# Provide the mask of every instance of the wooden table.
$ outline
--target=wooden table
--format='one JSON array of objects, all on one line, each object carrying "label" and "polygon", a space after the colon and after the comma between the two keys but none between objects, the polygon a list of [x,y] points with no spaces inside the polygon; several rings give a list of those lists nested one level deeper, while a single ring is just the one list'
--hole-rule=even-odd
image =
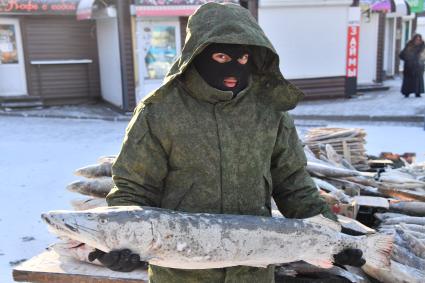
[{"label": "wooden table", "polygon": [[115,282],[138,283],[148,283],[148,275],[146,270],[138,270],[128,273],[112,271],[104,267],[82,262],[79,262],[71,258],[59,256],[54,250],[50,251],[46,251],[24,262],[15,268],[13,270],[13,277],[15,281],[22,282],[53,283],[110,283]]}]

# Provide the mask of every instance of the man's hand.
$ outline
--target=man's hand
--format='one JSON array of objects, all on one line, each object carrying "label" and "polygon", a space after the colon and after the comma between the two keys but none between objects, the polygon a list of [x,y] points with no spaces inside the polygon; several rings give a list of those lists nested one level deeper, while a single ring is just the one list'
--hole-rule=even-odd
[{"label": "man's hand", "polygon": [[117,250],[112,251],[108,253],[96,249],[96,250],[90,253],[88,257],[89,261],[91,262],[97,259],[105,266],[110,269],[114,271],[129,272],[134,270],[137,268],[146,266],[145,262],[140,261],[140,255],[132,253],[129,249]]},{"label": "man's hand", "polygon": [[[361,256],[363,256],[363,252],[361,250],[357,249],[346,249],[335,255],[334,256],[334,260],[335,264],[340,265],[348,265],[356,267],[360,267],[366,263],[365,259]],[[358,235],[362,235],[357,232],[353,230],[342,227],[341,232],[342,233],[354,236]]]},{"label": "man's hand", "polygon": [[336,264],[341,265],[348,265],[356,267],[360,267],[366,263],[365,259],[362,258],[363,254],[362,250],[356,249],[346,249],[335,255],[334,256],[334,260]]}]

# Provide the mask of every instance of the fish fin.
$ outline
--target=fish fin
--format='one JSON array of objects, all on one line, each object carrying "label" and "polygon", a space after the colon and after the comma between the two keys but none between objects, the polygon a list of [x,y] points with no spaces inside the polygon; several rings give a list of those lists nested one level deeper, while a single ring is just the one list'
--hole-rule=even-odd
[{"label": "fish fin", "polygon": [[307,218],[304,220],[313,224],[317,224],[319,225],[328,227],[336,231],[340,232],[341,230],[341,225],[337,222],[327,218],[322,215],[317,215],[309,218]]},{"label": "fish fin", "polygon": [[390,260],[392,252],[394,241],[394,235],[388,235],[382,234],[376,233],[378,234],[372,234],[365,236],[366,240],[362,242],[362,249],[364,258],[368,264],[378,268],[386,268],[390,266]]},{"label": "fish fin", "polygon": [[332,267],[333,267],[333,263],[331,259],[322,259],[316,258],[318,259],[304,259],[304,261],[308,263],[319,267],[328,269]]}]

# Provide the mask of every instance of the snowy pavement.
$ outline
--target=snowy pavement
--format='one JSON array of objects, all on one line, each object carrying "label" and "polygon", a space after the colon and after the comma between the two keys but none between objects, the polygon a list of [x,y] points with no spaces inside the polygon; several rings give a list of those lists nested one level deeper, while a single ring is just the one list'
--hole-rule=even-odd
[{"label": "snowy pavement", "polygon": [[[0,283],[13,283],[12,274],[13,264],[36,255],[44,250],[47,246],[55,241],[55,237],[49,234],[45,224],[41,223],[40,214],[45,211],[59,209],[71,209],[70,200],[80,196],[65,190],[66,185],[80,178],[73,175],[74,169],[96,162],[97,158],[103,155],[109,155],[118,153],[127,123],[126,121],[115,121],[16,117],[0,117],[0,131],[2,135],[0,142],[0,195],[2,202],[0,209]],[[425,132],[422,127],[406,126],[397,126],[383,123],[377,124],[372,123],[360,124],[342,124],[321,122],[318,126],[363,127],[368,132],[366,148],[370,154],[377,154],[382,151],[391,151],[399,153],[410,152],[416,152],[420,161],[425,161]],[[309,127],[305,124],[299,128],[301,135]],[[302,122],[296,120],[297,125]]]},{"label": "snowy pavement", "polygon": [[341,99],[310,101],[303,101],[293,110],[290,113],[297,117],[304,117],[311,116],[316,118],[333,116],[337,119],[343,119],[349,116],[352,121],[354,116],[358,118],[355,120],[366,120],[380,118],[387,118],[382,120],[422,120],[425,114],[425,93],[421,98],[417,98],[411,95],[408,99],[401,95],[400,91],[401,79],[397,79],[385,81],[385,85],[390,86],[390,90],[368,92],[350,99]]},{"label": "snowy pavement", "polygon": [[13,263],[32,257],[41,252],[50,244],[54,242],[55,238],[49,234],[40,217],[41,213],[49,210],[62,209],[71,209],[69,202],[74,198],[79,198],[75,194],[65,190],[66,185],[79,178],[72,175],[74,170],[82,166],[94,163],[99,156],[104,155],[116,154],[119,150],[127,122],[113,122],[84,120],[0,117],[0,131],[2,135],[0,142],[0,195],[1,199],[0,214],[0,283],[7,283],[12,282],[11,272]]},{"label": "snowy pavement", "polygon": [[[392,80],[386,80],[385,85],[391,88],[386,90],[367,92],[349,99],[338,99],[311,101],[302,101],[295,109],[289,112],[297,119],[306,119],[338,121],[386,121],[415,123],[418,125],[424,123],[425,109],[425,93],[421,99],[413,96],[407,98],[403,97],[400,93],[401,78],[397,78]],[[67,118],[82,119],[95,119],[111,121],[127,121],[131,118],[131,113],[122,114],[117,112],[104,103],[91,104],[48,107],[36,109],[0,109],[0,116]]]}]

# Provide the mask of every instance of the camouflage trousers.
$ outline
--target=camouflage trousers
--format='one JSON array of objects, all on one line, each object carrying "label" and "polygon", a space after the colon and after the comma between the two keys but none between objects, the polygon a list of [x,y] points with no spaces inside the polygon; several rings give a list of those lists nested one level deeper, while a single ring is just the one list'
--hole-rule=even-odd
[{"label": "camouflage trousers", "polygon": [[194,270],[178,269],[166,268],[150,265],[149,268],[149,282],[152,283],[254,283],[274,283],[274,266],[270,266],[267,268],[261,268],[241,266],[217,269]]}]

